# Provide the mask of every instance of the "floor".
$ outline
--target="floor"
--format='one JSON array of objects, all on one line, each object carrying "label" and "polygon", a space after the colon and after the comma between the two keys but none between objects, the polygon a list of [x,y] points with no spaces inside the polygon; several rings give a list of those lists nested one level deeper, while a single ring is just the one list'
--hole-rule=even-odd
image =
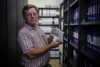
[{"label": "floor", "polygon": [[61,67],[61,65],[59,63],[59,59],[52,59],[51,58],[50,63],[52,66],[53,67]]}]

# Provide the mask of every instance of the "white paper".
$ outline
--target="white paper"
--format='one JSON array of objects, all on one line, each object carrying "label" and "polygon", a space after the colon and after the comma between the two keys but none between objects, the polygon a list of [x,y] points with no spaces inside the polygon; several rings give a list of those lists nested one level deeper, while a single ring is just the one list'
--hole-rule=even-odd
[{"label": "white paper", "polygon": [[51,32],[51,35],[54,36],[54,40],[57,39],[61,41],[62,43],[63,41],[63,33],[60,29],[56,28],[53,28]]}]

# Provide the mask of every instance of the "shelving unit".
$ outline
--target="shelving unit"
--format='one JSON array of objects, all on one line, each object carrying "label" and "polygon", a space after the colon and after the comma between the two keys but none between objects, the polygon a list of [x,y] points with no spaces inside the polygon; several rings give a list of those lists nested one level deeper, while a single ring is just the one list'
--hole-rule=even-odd
[{"label": "shelving unit", "polygon": [[[63,5],[63,0],[62,0],[60,4],[60,9],[59,22],[59,27],[62,32],[63,30],[63,9],[64,3]],[[60,58],[59,56],[59,62],[61,65],[62,67],[63,61],[63,42],[59,47],[60,51],[59,49],[60,55],[59,53]]]},{"label": "shelving unit", "polygon": [[[47,8],[38,8],[39,10],[39,21],[38,25],[43,29],[47,36],[48,35],[49,35],[52,29],[52,28],[57,27],[55,28],[59,28],[59,8],[55,8],[47,7],[49,8],[45,7]],[[58,47],[56,48],[51,49],[50,54],[52,59],[53,57],[54,59],[57,58],[59,58],[59,51]]]},{"label": "shelving unit", "polygon": [[[54,27],[59,27],[59,8],[54,8],[48,7],[50,8],[45,7],[47,8],[38,8],[39,10],[39,24],[37,25],[44,27],[48,27],[46,26],[51,27],[53,28]],[[47,33],[46,31],[45,33]],[[50,33],[50,32],[49,31],[49,33]]]},{"label": "shelving unit", "polygon": [[98,60],[100,60],[99,56],[100,58],[100,30],[99,32],[100,26],[100,1],[98,0],[64,0],[64,24],[63,26],[64,33],[63,52],[63,67],[100,67],[100,61]]}]

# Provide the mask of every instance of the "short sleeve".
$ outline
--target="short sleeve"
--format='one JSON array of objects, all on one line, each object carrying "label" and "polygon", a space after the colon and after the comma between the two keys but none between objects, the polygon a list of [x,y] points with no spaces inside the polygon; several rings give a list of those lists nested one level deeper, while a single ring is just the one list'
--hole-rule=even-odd
[{"label": "short sleeve", "polygon": [[35,45],[31,42],[34,40],[32,40],[30,35],[28,33],[24,32],[19,32],[18,35],[18,42],[21,48],[23,53],[25,54],[29,52],[35,48],[33,48],[34,46],[32,45]]}]

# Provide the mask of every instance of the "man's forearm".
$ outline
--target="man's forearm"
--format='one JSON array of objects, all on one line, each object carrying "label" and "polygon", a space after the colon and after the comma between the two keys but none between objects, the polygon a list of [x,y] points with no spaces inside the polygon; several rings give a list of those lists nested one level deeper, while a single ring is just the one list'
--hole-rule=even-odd
[{"label": "man's forearm", "polygon": [[27,55],[30,60],[41,55],[46,52],[52,48],[52,45],[48,45],[42,48],[37,48],[28,53],[27,54]]}]

